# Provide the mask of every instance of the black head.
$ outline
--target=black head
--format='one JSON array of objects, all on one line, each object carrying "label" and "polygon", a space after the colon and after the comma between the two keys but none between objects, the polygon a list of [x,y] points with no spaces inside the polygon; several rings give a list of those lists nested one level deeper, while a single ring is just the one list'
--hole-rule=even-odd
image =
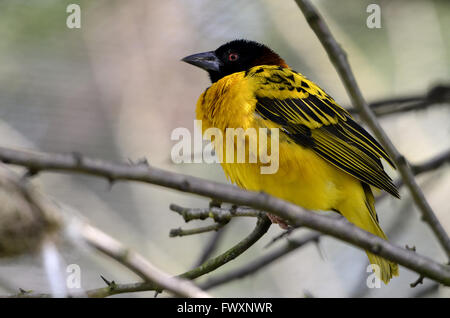
[{"label": "black head", "polygon": [[258,65],[278,65],[284,67],[288,67],[284,61],[278,55],[265,45],[256,42],[244,40],[235,40],[225,44],[214,51],[200,53],[188,56],[182,59],[183,61],[201,68],[205,70],[209,73],[210,78],[213,83],[230,74],[247,70]]}]

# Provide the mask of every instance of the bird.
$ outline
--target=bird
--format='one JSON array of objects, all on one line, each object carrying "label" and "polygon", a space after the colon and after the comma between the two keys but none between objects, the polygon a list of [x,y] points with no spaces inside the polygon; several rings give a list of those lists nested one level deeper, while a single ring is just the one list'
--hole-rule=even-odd
[{"label": "bird", "polygon": [[[347,110],[342,107],[319,86],[300,73],[295,71],[270,47],[254,41],[239,39],[224,44],[215,50],[186,56],[182,61],[203,69],[209,74],[211,85],[200,95],[196,107],[196,119],[202,123],[202,131],[213,127],[224,133],[228,128],[278,129],[278,171],[270,174],[262,174],[260,168],[264,163],[260,161],[239,163],[223,161],[221,165],[227,178],[239,187],[253,191],[261,191],[312,211],[334,211],[346,218],[352,224],[383,239],[387,238],[380,226],[374,203],[373,188],[383,190],[400,199],[398,189],[384,169],[382,159],[395,169],[395,164],[377,140],[355,121]],[[398,264],[366,251],[370,263],[377,277],[387,284],[393,276],[398,276]],[[228,151],[233,151],[231,142],[221,142],[216,138],[213,143],[216,154],[224,155]],[[250,137],[243,136],[238,142],[244,143],[247,159],[253,150],[249,147]],[[285,223],[277,217],[271,216],[272,222],[284,227]],[[266,138],[272,138],[268,132]]]}]

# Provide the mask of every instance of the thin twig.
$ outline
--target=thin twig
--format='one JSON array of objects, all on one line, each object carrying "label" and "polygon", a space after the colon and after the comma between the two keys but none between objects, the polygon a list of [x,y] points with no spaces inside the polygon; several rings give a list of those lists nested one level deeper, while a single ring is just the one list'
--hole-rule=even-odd
[{"label": "thin twig", "polygon": [[100,230],[88,224],[84,224],[81,231],[83,239],[90,245],[112,258],[116,260],[139,275],[143,280],[151,282],[177,296],[183,297],[206,298],[211,296],[200,289],[191,282],[187,280],[174,277],[160,270],[138,253],[126,247],[121,243]]},{"label": "thin twig", "polygon": [[[244,252],[258,241],[267,231],[270,227],[271,223],[266,216],[258,217],[257,223],[253,231],[240,242],[220,255],[207,261],[199,266],[175,277],[192,280],[208,273],[209,273],[233,260]],[[123,284],[119,284],[115,283],[113,287],[109,286],[85,291],[88,298],[102,298],[118,294],[148,291],[155,291],[160,292],[164,289],[154,282],[150,281],[142,282]],[[18,294],[7,297],[45,298],[51,296],[47,294],[40,294],[28,293],[26,294]]]},{"label": "thin twig", "polygon": [[265,213],[261,211],[246,207],[224,207],[194,208],[187,208],[179,206],[175,204],[171,204],[169,207],[170,210],[180,214],[184,219],[186,223],[192,220],[204,220],[208,218],[212,218],[217,222],[226,222],[230,221],[234,217],[256,217],[264,215]]},{"label": "thin twig", "polygon": [[446,285],[450,285],[450,266],[440,264],[426,257],[396,246],[389,242],[367,232],[345,221],[305,210],[296,205],[261,192],[246,191],[231,185],[215,182],[143,165],[131,166],[127,164],[120,164],[82,157],[76,158],[72,155],[37,153],[26,152],[0,147],[0,160],[13,164],[36,168],[41,172],[45,170],[73,172],[103,177],[107,179],[136,181],[159,185],[184,192],[196,194],[222,201],[250,207],[271,213],[285,220],[294,227],[304,226],[334,237],[371,252],[382,257],[406,267],[433,280],[440,282]]},{"label": "thin twig", "polygon": [[224,274],[212,278],[203,283],[199,284],[200,288],[206,290],[232,281],[255,273],[259,270],[295,250],[311,242],[317,242],[321,234],[316,232],[310,233],[299,239],[287,239],[283,246],[253,261],[248,264]]},{"label": "thin twig", "polygon": [[217,248],[225,232],[225,228],[221,228],[221,229],[215,232],[208,242],[195,264],[194,267],[197,267],[207,261]]},{"label": "thin twig", "polygon": [[[258,220],[255,228],[250,234],[237,244],[222,254],[214,258],[209,260],[197,267],[189,271],[177,276],[186,279],[194,279],[206,274],[224,265],[239,256],[260,239],[267,231],[271,224],[267,217],[258,218]],[[105,297],[117,294],[144,291],[155,290],[160,291],[158,286],[154,284],[143,282],[145,283],[123,284],[117,284],[113,290],[109,290],[109,288],[101,288],[87,291],[88,296],[93,298],[100,297]]]},{"label": "thin twig", "polygon": [[[139,254],[126,248],[123,244],[96,228],[83,221],[76,221],[78,233],[83,240],[93,247],[121,263],[133,271],[146,281],[151,281],[172,293],[178,296],[189,297],[208,297],[208,294],[202,291],[190,281],[178,278],[174,278],[158,269]],[[45,229],[50,227],[53,222],[49,217],[54,215],[54,218],[60,220],[58,230],[69,225],[68,221],[63,222],[64,219],[58,205],[33,189],[32,185],[22,178],[17,177],[11,172],[7,179],[3,177],[1,186],[3,190],[8,186],[13,187],[22,194],[22,198],[25,199],[42,226],[46,236],[41,247],[45,265],[52,289],[51,297],[64,297],[68,294],[65,287],[65,283],[60,272],[61,265],[58,252],[54,242],[55,238],[61,231],[52,231]],[[23,222],[22,218],[16,218],[14,222]],[[22,291],[18,296],[24,296]],[[28,298],[30,293],[26,293]]]},{"label": "thin twig", "polygon": [[417,292],[412,295],[412,298],[420,298],[430,296],[430,294],[437,292],[439,289],[439,284],[433,282],[427,286],[419,289]]},{"label": "thin twig", "polygon": [[[433,157],[422,163],[418,164],[413,164],[411,167],[415,176],[419,175],[439,168],[446,163],[450,162],[450,149],[446,151]],[[395,180],[394,183],[398,189],[403,187],[404,183],[402,178]],[[388,196],[387,192],[383,192],[377,196],[376,199],[379,200]]]},{"label": "thin twig", "polygon": [[184,229],[180,228],[172,229],[170,230],[169,235],[171,237],[180,237],[199,234],[213,231],[217,231],[223,227],[226,223],[218,223],[210,225],[192,229]]},{"label": "thin twig", "polygon": [[[225,232],[224,228],[221,228],[213,234],[212,238],[210,239],[208,243],[203,250],[200,256],[196,262],[194,266],[194,268],[199,266],[208,260],[212,255],[217,248]],[[212,199],[209,204],[210,209],[211,208],[216,207],[220,208],[222,206],[222,202]]]},{"label": "thin twig", "polygon": [[440,167],[446,163],[450,163],[450,149],[448,149],[448,150],[420,164],[414,165],[411,167],[415,175],[421,174],[428,171],[434,170]]},{"label": "thin twig", "polygon": [[266,213],[245,207],[218,207],[210,204],[210,208],[185,208],[174,204],[170,204],[169,209],[179,214],[184,218],[185,222],[188,222],[192,220],[204,220],[211,217],[216,223],[216,224],[193,229],[186,229],[178,228],[170,230],[170,237],[193,235],[213,231],[218,231],[234,217],[255,217],[264,215]]},{"label": "thin twig", "polygon": [[412,197],[422,214],[422,219],[428,223],[450,260],[450,239],[426,199],[423,193],[415,180],[413,172],[404,156],[399,153],[377,120],[376,116],[364,99],[348,62],[346,54],[334,38],[325,22],[321,17],[315,7],[311,4],[309,0],[296,0],[308,23],[319,39],[336,69],[350,97],[355,108],[358,110],[361,117],[373,132],[384,147],[395,163],[404,182],[411,193]]},{"label": "thin twig", "polygon": [[[433,105],[438,105],[450,102],[450,86],[446,85],[436,85],[429,90],[425,95],[391,98],[369,103],[369,106],[378,117],[411,111],[423,110]],[[358,111],[354,108],[348,108],[347,110],[353,115],[357,115]]]}]

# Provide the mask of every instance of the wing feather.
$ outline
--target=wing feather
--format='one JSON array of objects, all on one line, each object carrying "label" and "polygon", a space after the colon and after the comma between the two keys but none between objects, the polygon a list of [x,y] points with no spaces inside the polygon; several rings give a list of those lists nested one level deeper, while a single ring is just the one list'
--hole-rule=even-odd
[{"label": "wing feather", "polygon": [[380,159],[384,159],[394,168],[393,162],[380,144],[365,130],[352,119],[350,114],[319,87],[302,75],[289,69],[271,66],[258,66],[248,72],[248,76],[253,77],[257,84],[256,97],[257,101],[255,111],[261,117],[279,124],[287,135],[295,142],[303,146],[311,148],[322,158],[365,183],[384,190],[399,198],[398,191],[392,180],[385,172]]}]

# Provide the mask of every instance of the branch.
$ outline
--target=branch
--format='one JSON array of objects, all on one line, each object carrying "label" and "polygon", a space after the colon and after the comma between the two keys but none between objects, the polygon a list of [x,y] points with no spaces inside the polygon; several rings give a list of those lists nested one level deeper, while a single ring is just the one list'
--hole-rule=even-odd
[{"label": "branch", "polygon": [[[413,164],[411,167],[415,176],[419,175],[439,168],[446,163],[450,162],[450,149],[440,154],[439,154],[424,162],[419,164]],[[405,184],[401,178],[393,181],[397,188],[400,188]],[[377,196],[376,199],[379,200],[388,196],[387,192],[383,192]]]},{"label": "branch", "polygon": [[[31,184],[0,164],[0,194],[1,199],[0,212],[0,222],[3,226],[0,230],[0,237],[3,244],[0,249],[3,253],[0,257],[27,253],[41,249],[44,256],[44,263],[47,271],[52,289],[52,296],[61,297],[66,296],[64,279],[59,279],[60,268],[55,241],[62,233],[64,228],[71,227],[72,223],[76,223],[76,232],[86,243],[121,263],[147,281],[152,281],[177,296],[188,297],[210,297],[207,293],[202,291],[190,281],[178,278],[174,278],[158,269],[139,254],[127,248],[121,243],[106,234],[100,230],[76,218],[65,218],[59,206],[34,189]],[[34,245],[27,244],[26,240],[33,241]],[[21,290],[20,297],[27,293]],[[10,254],[5,254],[6,250]]]},{"label": "branch", "polygon": [[395,163],[404,182],[410,192],[415,203],[421,212],[423,220],[428,223],[441,245],[450,260],[450,239],[428,203],[423,193],[414,178],[414,174],[407,161],[398,151],[393,144],[378,122],[374,113],[364,99],[353,74],[349,64],[345,53],[332,35],[328,27],[315,8],[308,0],[296,0],[308,23],[319,39],[336,69],[351,99],[354,106],[358,111],[360,115],[377,137]]},{"label": "branch", "polygon": [[171,204],[169,209],[179,214],[184,218],[185,222],[188,222],[192,220],[204,220],[208,218],[213,218],[216,224],[193,229],[183,229],[179,228],[170,230],[170,237],[193,235],[213,231],[217,231],[225,225],[234,217],[256,217],[265,215],[265,213],[261,211],[257,211],[246,207],[235,207],[225,208],[212,206],[208,208],[184,208],[175,204]]},{"label": "branch", "polygon": [[[221,230],[216,231],[212,237],[204,248],[199,257],[195,263],[194,267],[198,267],[210,258],[218,247],[221,240],[224,235],[225,231],[224,229],[219,229]],[[221,207],[222,203],[214,199],[210,201],[209,206],[210,208],[215,207]]]},{"label": "branch", "polygon": [[[422,110],[426,109],[432,105],[437,105],[443,103],[450,102],[450,86],[446,85],[437,85],[432,88],[424,95],[394,98],[382,100],[370,103],[369,106],[378,117],[389,115],[402,112]],[[353,115],[358,113],[357,109],[353,108],[349,108],[348,111]]]},{"label": "branch", "polygon": [[155,284],[161,288],[170,292],[179,297],[204,298],[212,297],[200,289],[191,282],[187,280],[172,276],[160,270],[138,253],[129,249],[116,240],[100,230],[88,224],[84,224],[81,230],[82,237],[87,243],[130,269],[146,281]]},{"label": "branch", "polygon": [[[267,217],[258,218],[255,229],[245,238],[237,244],[222,254],[205,262],[199,266],[185,273],[178,275],[178,277],[186,279],[194,279],[206,274],[222,266],[231,261],[243,253],[260,239],[268,230],[271,224]],[[109,287],[87,291],[87,295],[94,298],[101,297],[105,297],[117,294],[152,290],[161,291],[160,287],[152,283],[142,282],[144,283],[122,284],[116,284],[113,289],[107,288]]]},{"label": "branch", "polygon": [[213,231],[217,231],[223,227],[226,223],[218,223],[210,225],[193,229],[183,229],[181,228],[171,229],[169,235],[171,237],[179,237],[192,235],[204,233]]},{"label": "branch", "polygon": [[179,206],[175,204],[171,204],[169,208],[173,211],[176,212],[182,216],[186,222],[193,220],[204,220],[208,218],[213,218],[217,222],[228,222],[234,217],[260,217],[265,215],[264,211],[256,210],[251,208],[245,207],[232,207],[228,208],[224,207],[194,208],[186,208]]},{"label": "branch", "polygon": [[411,167],[413,171],[416,175],[439,168],[440,167],[444,164],[446,163],[450,163],[450,149],[434,157],[429,160],[417,165],[412,165],[412,167]]},{"label": "branch", "polygon": [[366,250],[397,263],[429,278],[437,281],[445,285],[450,285],[450,267],[436,262],[424,256],[394,245],[355,226],[344,220],[331,217],[307,211],[296,205],[260,192],[247,191],[231,185],[219,183],[164,170],[142,164],[134,165],[112,163],[80,156],[24,152],[0,147],[0,160],[13,164],[20,165],[40,171],[44,170],[73,172],[102,177],[112,181],[119,180],[137,181],[166,187],[215,199],[240,205],[248,206],[271,213],[285,220],[295,227],[304,226],[334,237]]},{"label": "branch", "polygon": [[221,230],[215,232],[213,236],[205,247],[197,261],[195,263],[194,267],[198,267],[199,266],[209,259],[217,248],[225,232],[223,231],[226,229],[219,229]]},{"label": "branch", "polygon": [[319,238],[321,234],[316,232],[314,233],[310,233],[299,239],[287,239],[285,244],[281,247],[261,257],[242,267],[216,277],[210,279],[199,285],[202,289],[206,290],[232,281],[246,276],[255,274],[259,270],[295,250],[311,242],[318,242]]}]

